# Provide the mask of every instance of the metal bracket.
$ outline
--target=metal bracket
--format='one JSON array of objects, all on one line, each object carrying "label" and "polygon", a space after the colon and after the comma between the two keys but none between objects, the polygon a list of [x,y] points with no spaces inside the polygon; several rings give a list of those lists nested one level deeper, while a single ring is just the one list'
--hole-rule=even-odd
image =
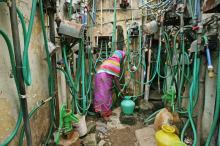
[{"label": "metal bracket", "polygon": [[21,95],[21,93],[19,97],[23,99],[26,99],[28,97],[25,95]]}]

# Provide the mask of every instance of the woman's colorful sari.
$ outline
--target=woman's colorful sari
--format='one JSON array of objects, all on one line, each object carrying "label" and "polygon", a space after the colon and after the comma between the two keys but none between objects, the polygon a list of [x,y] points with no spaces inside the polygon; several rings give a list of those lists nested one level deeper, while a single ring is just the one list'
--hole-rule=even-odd
[{"label": "woman's colorful sari", "polygon": [[113,82],[114,76],[115,76],[119,77],[120,73],[120,62],[124,59],[125,55],[124,51],[122,51],[118,50],[114,52],[113,56],[104,61],[101,65],[95,77],[94,94],[94,107],[96,112],[101,112],[101,114],[107,114],[111,111],[112,101],[112,94]]}]

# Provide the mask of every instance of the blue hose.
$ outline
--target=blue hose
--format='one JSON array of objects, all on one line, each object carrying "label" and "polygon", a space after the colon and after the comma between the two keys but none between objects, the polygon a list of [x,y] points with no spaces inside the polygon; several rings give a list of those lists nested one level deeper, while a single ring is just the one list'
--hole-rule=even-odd
[{"label": "blue hose", "polygon": [[206,48],[206,53],[208,65],[208,68],[212,67],[213,68],[211,60],[210,50],[208,46]]}]

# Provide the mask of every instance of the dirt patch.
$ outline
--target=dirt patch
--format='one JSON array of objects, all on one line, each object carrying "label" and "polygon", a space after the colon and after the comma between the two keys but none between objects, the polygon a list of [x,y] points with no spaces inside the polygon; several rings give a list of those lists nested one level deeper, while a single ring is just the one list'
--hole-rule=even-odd
[{"label": "dirt patch", "polygon": [[112,144],[112,146],[124,146],[122,145],[131,146],[135,146],[137,141],[135,134],[135,130],[140,128],[143,127],[143,124],[138,122],[136,125],[131,126],[121,129],[114,129],[110,131],[108,135],[109,135],[108,137],[110,140]]},{"label": "dirt patch", "polygon": [[[137,121],[135,125],[130,125],[122,124],[119,119],[121,111],[120,108],[117,108],[113,110],[113,114],[108,122],[104,122],[98,118],[96,117],[87,117],[87,122],[92,120],[93,121],[95,122],[94,129],[93,133],[96,133],[96,141],[98,146],[135,146],[137,142],[136,136],[135,135],[135,131],[144,127],[143,123],[144,122],[140,120],[136,114],[134,115],[137,119]],[[91,145],[87,145],[85,146],[89,146]]]},{"label": "dirt patch", "polygon": [[110,135],[109,137],[112,144],[112,146],[122,146],[126,144],[126,146],[134,146],[136,142],[136,139],[134,131],[131,128],[127,127],[126,128],[118,130],[119,129],[116,129],[111,132],[110,131]]}]

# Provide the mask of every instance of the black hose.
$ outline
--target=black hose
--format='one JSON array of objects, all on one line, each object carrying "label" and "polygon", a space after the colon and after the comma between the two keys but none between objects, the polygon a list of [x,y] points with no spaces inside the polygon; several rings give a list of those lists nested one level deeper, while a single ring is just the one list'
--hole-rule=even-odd
[{"label": "black hose", "polygon": [[24,79],[22,73],[22,64],[21,55],[20,42],[19,37],[17,17],[16,6],[16,2],[17,1],[13,0],[11,2],[11,7],[9,7],[11,24],[12,33],[14,48],[15,57],[16,65],[16,77],[18,80],[18,90],[19,94],[20,106],[21,109],[23,114],[23,118],[25,131],[27,141],[27,145],[30,146],[32,146],[32,141],[30,125],[28,117],[28,112],[27,101],[25,97],[26,96],[26,92],[25,88]]}]

